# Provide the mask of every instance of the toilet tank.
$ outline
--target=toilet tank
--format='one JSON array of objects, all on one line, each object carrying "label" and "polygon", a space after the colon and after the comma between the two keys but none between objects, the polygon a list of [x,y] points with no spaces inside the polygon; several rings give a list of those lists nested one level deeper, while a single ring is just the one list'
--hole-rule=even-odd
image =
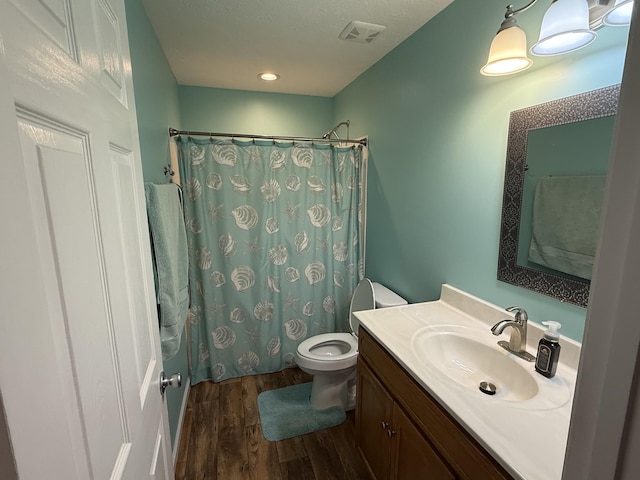
[{"label": "toilet tank", "polygon": [[382,308],[405,305],[409,303],[403,298],[383,285],[376,282],[372,282],[374,293],[375,298],[376,308]]}]

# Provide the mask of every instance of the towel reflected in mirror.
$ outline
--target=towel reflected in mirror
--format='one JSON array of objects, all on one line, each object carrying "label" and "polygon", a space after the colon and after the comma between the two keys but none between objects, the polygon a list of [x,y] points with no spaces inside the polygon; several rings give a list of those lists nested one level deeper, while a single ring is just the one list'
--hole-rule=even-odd
[{"label": "towel reflected in mirror", "polygon": [[537,184],[534,197],[532,231],[528,257],[531,262],[565,273],[585,279],[591,279],[597,244],[604,187],[606,175],[596,176],[547,176],[540,178]]}]

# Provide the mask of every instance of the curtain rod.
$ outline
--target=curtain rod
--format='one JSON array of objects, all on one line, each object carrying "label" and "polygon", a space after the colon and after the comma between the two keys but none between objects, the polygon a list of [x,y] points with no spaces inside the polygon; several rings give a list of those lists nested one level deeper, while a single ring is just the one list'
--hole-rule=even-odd
[{"label": "curtain rod", "polygon": [[169,127],[169,136],[172,137],[179,135],[196,136],[221,137],[258,139],[291,141],[300,141],[326,143],[345,143],[358,144],[363,146],[367,146],[367,139],[354,140],[346,139],[341,140],[339,139],[314,138],[300,137],[272,136],[268,136],[248,134],[234,134],[210,132],[186,131],[179,130]]}]

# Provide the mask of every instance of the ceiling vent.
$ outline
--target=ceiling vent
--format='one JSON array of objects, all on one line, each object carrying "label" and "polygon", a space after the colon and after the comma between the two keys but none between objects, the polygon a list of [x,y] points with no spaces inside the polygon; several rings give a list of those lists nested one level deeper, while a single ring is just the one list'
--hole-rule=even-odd
[{"label": "ceiling vent", "polygon": [[386,26],[357,21],[351,21],[340,34],[339,38],[344,40],[353,41],[364,43],[369,43],[376,39],[382,32],[386,30]]}]

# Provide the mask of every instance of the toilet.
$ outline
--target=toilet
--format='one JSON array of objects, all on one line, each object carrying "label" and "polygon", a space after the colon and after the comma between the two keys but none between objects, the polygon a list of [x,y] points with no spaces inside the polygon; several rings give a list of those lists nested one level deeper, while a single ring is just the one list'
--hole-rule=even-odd
[{"label": "toilet", "polygon": [[356,394],[356,364],[358,352],[358,340],[357,335],[359,322],[353,313],[360,311],[403,305],[407,304],[406,300],[384,286],[364,278],[357,286],[350,303],[349,322],[351,333],[329,333],[316,335],[305,340],[298,345],[296,356],[296,363],[302,370],[314,376],[312,386],[310,402],[314,409],[324,409],[334,406],[338,406],[346,411],[355,408]]}]

